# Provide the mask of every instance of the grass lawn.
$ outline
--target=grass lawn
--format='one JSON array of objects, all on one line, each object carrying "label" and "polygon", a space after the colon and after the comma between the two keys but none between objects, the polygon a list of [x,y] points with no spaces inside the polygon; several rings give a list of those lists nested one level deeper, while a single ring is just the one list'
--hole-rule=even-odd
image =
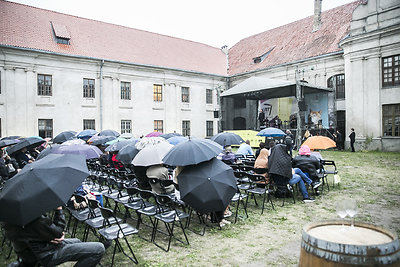
[{"label": "grass lawn", "polygon": [[[297,193],[297,199],[295,204],[288,199],[283,208],[281,199],[273,199],[277,209],[271,210],[269,204],[263,215],[260,215],[261,208],[254,206],[254,202],[249,200],[249,219],[240,219],[238,223],[225,226],[221,230],[217,227],[209,227],[203,237],[187,230],[190,246],[185,246],[178,242],[172,241],[170,252],[164,252],[153,244],[146,241],[137,236],[129,238],[139,262],[139,266],[297,266],[299,259],[302,227],[309,222],[333,219],[337,219],[335,202],[341,199],[350,198],[357,200],[359,211],[355,220],[382,226],[400,235],[400,153],[366,152],[355,152],[321,151],[323,158],[335,161],[341,178],[340,186],[332,187],[333,175],[329,176],[330,191],[325,190],[322,195],[318,196],[315,202],[306,204],[301,201],[301,194]],[[115,266],[130,266],[134,265],[121,253],[117,253]],[[17,258],[14,254],[7,261],[3,252],[0,256],[0,266],[4,266]],[[102,262],[103,266],[109,266],[113,249],[109,248]],[[61,266],[74,266],[71,262]],[[145,230],[143,235],[150,235]]]}]

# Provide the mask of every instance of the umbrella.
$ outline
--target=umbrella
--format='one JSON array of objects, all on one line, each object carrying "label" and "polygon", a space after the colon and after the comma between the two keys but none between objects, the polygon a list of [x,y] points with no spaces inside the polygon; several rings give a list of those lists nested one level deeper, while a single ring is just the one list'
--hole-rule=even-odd
[{"label": "umbrella", "polygon": [[3,139],[5,140],[0,140],[0,148],[6,147],[12,145],[16,144],[20,141],[17,139]]},{"label": "umbrella", "polygon": [[118,137],[112,140],[105,143],[106,146],[109,146],[121,141],[127,141],[127,139],[120,136],[121,137]]},{"label": "umbrella", "polygon": [[323,136],[312,136],[308,138],[302,145],[306,145],[309,146],[310,149],[326,149],[336,147],[336,143],[331,139],[327,137]]},{"label": "umbrella", "polygon": [[84,157],[75,155],[49,155],[41,160],[28,164],[16,175],[5,183],[4,187],[0,193],[0,221],[21,225],[25,225],[38,217],[42,214],[66,203],[76,189],[88,175],[88,171]]},{"label": "umbrella", "polygon": [[78,138],[82,139],[86,141],[98,132],[92,129],[87,129],[85,130],[84,130],[77,134],[77,138]]},{"label": "umbrella", "polygon": [[76,136],[76,132],[74,131],[64,131],[60,133],[55,137],[54,136],[53,143],[57,143],[59,144],[71,139],[72,139]]},{"label": "umbrella", "polygon": [[84,155],[86,159],[99,158],[102,153],[102,152],[98,147],[86,144],[78,144],[76,145],[71,145],[67,146],[63,145],[53,150],[53,153],[62,154],[67,154]]},{"label": "umbrella", "polygon": [[119,136],[121,138],[129,139],[133,138],[133,134],[131,133],[124,133]]},{"label": "umbrella", "polygon": [[104,136],[94,135],[96,136],[92,136],[87,142],[89,144],[97,146],[98,145],[102,145],[112,140],[116,139],[116,137],[114,136]]},{"label": "umbrella", "polygon": [[137,140],[133,139],[134,140],[124,140],[126,139],[119,141],[109,146],[105,149],[105,151],[112,152],[116,152],[123,148],[124,147],[132,144],[134,146],[136,144]]},{"label": "umbrella", "polygon": [[162,164],[162,160],[166,154],[170,151],[173,146],[167,142],[163,142],[153,145],[149,145],[139,151],[132,161],[132,164],[136,166],[149,166],[153,165]]},{"label": "umbrella", "polygon": [[175,136],[182,136],[181,134],[177,133],[166,133],[168,134],[163,134],[159,136],[165,138],[163,139],[168,139]]},{"label": "umbrella", "polygon": [[190,140],[181,143],[175,146],[167,153],[163,159],[164,163],[171,166],[184,166],[191,165],[210,160],[216,156],[222,151],[222,147],[218,144],[213,141],[205,139],[188,139]]},{"label": "umbrella", "polygon": [[277,128],[272,127],[268,127],[260,131],[257,135],[258,136],[275,137],[281,136],[285,136],[286,134],[281,130]]},{"label": "umbrella", "polygon": [[179,189],[182,200],[187,204],[197,211],[204,214],[215,211],[224,211],[237,190],[236,181],[232,168],[214,157],[213,159],[194,166],[184,168],[182,172],[178,176]]},{"label": "umbrella", "polygon": [[10,140],[21,139],[21,136],[6,136],[8,137],[4,137],[0,139],[1,140]]},{"label": "umbrella", "polygon": [[227,132],[223,132],[217,134],[212,137],[211,138],[212,141],[214,141],[223,146],[238,145],[239,145],[245,141],[238,135],[234,133]]},{"label": "umbrella", "polygon": [[265,138],[260,136],[257,136],[258,132],[259,131],[249,130],[230,130],[225,132],[230,132],[234,133],[238,135],[244,140],[249,140],[252,146],[258,146],[259,143],[265,141]]},{"label": "umbrella", "polygon": [[175,145],[179,144],[180,143],[188,140],[188,138],[187,137],[179,136],[172,136],[174,137],[167,138],[167,140],[170,144]]},{"label": "umbrella", "polygon": [[99,132],[98,135],[101,136],[110,136],[119,137],[120,135],[117,131],[113,130],[103,130]]},{"label": "umbrella", "polygon": [[52,144],[47,147],[42,151],[41,151],[36,159],[37,160],[39,160],[50,154],[58,154],[57,152],[57,148],[63,145],[59,144]]},{"label": "umbrella", "polygon": [[140,150],[149,145],[154,145],[163,142],[168,143],[164,138],[160,137],[142,137],[136,144],[136,148],[138,148]]},{"label": "umbrella", "polygon": [[68,146],[70,145],[85,144],[87,143],[84,140],[80,139],[70,139],[72,140],[68,140],[62,143],[62,145]]},{"label": "umbrella", "polygon": [[140,150],[136,148],[136,147],[133,142],[132,145],[130,144],[124,146],[124,147],[120,149],[116,157],[117,160],[124,164],[130,164]]},{"label": "umbrella", "polygon": [[43,138],[37,137],[28,137],[21,140],[16,144],[12,146],[7,148],[7,152],[10,156],[11,155],[20,150],[24,148],[30,149],[38,146],[45,142],[46,142]]},{"label": "umbrella", "polygon": [[144,137],[157,137],[163,134],[162,132],[152,132],[148,134]]}]

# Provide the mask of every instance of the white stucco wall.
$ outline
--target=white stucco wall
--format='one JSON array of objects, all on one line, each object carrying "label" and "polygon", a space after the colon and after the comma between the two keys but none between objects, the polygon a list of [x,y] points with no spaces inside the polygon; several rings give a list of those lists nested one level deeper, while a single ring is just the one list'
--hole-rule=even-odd
[{"label": "white stucco wall", "polygon": [[[83,119],[95,119],[97,132],[103,129],[113,129],[120,132],[120,120],[132,120],[132,133],[137,136],[144,135],[153,131],[153,120],[163,120],[164,132],[182,132],[182,120],[189,120],[191,124],[191,135],[204,138],[206,134],[206,121],[214,121],[214,133],[218,132],[218,118],[214,118],[213,111],[218,109],[216,88],[225,89],[225,77],[199,73],[124,64],[106,61],[102,69],[102,90],[100,94],[100,70],[101,60],[75,58],[7,48],[0,48],[0,65],[1,79],[0,112],[2,136],[17,135],[29,136],[38,134],[38,119],[53,119],[53,136],[64,130],[73,130],[80,131],[83,127]],[[37,96],[37,77],[38,73],[52,75],[52,96]],[[95,98],[83,98],[83,78],[95,79]],[[120,100],[120,81],[131,82],[131,100]],[[153,84],[161,84],[163,88],[163,101],[158,103],[153,101]],[[190,87],[190,103],[181,103],[181,86]],[[206,89],[213,89],[213,104],[206,104]]]}]

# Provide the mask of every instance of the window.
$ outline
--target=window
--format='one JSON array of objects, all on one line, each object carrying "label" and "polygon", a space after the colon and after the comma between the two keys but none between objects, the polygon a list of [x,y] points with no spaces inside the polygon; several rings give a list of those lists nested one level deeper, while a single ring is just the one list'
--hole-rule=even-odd
[{"label": "window", "polygon": [[206,89],[206,104],[212,104],[213,102],[213,100],[212,89]]},{"label": "window", "polygon": [[154,131],[161,132],[162,134],[163,130],[163,121],[161,120],[154,120]]},{"label": "window", "polygon": [[185,103],[189,103],[189,87],[181,87],[182,97],[181,101]]},{"label": "window", "polygon": [[389,105],[384,105],[382,106],[383,126],[383,136],[400,136],[400,104],[391,104]]},{"label": "window", "polygon": [[131,98],[131,83],[129,82],[121,82],[121,99],[130,100]]},{"label": "window", "polygon": [[154,84],[153,87],[153,100],[156,102],[161,102],[162,100],[162,85],[160,85]]},{"label": "window", "polygon": [[246,99],[244,98],[234,98],[234,108],[237,109],[242,108],[246,108]]},{"label": "window", "polygon": [[400,55],[397,55],[393,56],[382,58],[382,86],[385,87],[397,85],[400,85]]},{"label": "window", "polygon": [[121,134],[126,133],[131,133],[131,120],[121,120]]},{"label": "window", "polygon": [[190,136],[190,121],[182,121],[182,135],[185,136]]},{"label": "window", "polygon": [[38,122],[38,126],[39,136],[43,138],[52,138],[53,136],[53,120],[51,119],[39,119]]},{"label": "window", "polygon": [[334,88],[334,82],[336,85],[336,99],[345,99],[345,75],[343,74],[339,74],[330,77],[327,82],[327,87],[330,88]]},{"label": "window", "polygon": [[51,96],[52,94],[52,76],[50,75],[38,74],[38,95],[41,96]]},{"label": "window", "polygon": [[209,137],[213,136],[214,135],[213,126],[213,121],[206,121],[206,136]]},{"label": "window", "polygon": [[94,98],[95,96],[95,80],[93,79],[88,79],[84,78],[83,81],[83,97],[86,98]]},{"label": "window", "polygon": [[65,44],[69,45],[70,43],[70,35],[65,25],[60,24],[52,22],[51,22],[53,29],[54,34],[56,42],[60,44]]},{"label": "window", "polygon": [[83,122],[83,130],[90,129],[96,130],[95,129],[95,120],[91,119],[84,119]]}]

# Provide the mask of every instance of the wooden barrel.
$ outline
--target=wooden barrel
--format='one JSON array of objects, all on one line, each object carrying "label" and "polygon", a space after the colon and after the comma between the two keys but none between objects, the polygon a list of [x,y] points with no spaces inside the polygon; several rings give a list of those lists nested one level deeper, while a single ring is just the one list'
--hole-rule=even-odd
[{"label": "wooden barrel", "polygon": [[332,267],[343,266],[347,267],[362,266],[400,266],[400,245],[397,235],[381,227],[369,224],[358,222],[355,223],[354,228],[350,230],[350,224],[345,222],[344,228],[341,221],[333,220],[324,222],[310,223],[303,227],[299,267],[311,267],[315,266]]}]

